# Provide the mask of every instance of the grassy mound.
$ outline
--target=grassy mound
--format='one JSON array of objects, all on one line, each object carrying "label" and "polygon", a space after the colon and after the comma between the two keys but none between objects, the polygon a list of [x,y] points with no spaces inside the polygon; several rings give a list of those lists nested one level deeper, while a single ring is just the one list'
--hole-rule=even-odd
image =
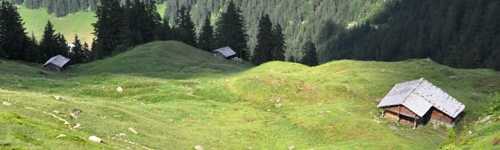
[{"label": "grassy mound", "polygon": [[[210,54],[178,42],[153,42],[107,59],[72,67],[64,73],[46,73],[34,66],[7,61],[0,62],[0,103],[6,102],[11,105],[0,104],[0,149],[28,148],[33,149],[133,149],[151,148],[156,149],[192,149],[196,144],[208,149],[286,149],[290,147],[301,149],[433,149],[452,143],[468,148],[480,148],[493,149],[500,133],[498,129],[499,122],[496,115],[484,123],[477,123],[486,117],[488,108],[497,97],[493,94],[500,91],[500,73],[489,70],[467,70],[455,69],[440,65],[428,60],[415,60],[396,62],[337,61],[313,68],[294,63],[274,62],[255,67],[245,64],[238,64],[214,57]],[[395,83],[424,77],[441,87],[467,105],[467,114],[457,128],[458,138],[450,142],[447,129],[425,126],[415,130],[380,119],[376,104]],[[104,144],[93,143],[86,139],[93,134],[105,140]],[[79,118],[73,120],[68,114],[74,109],[83,110]],[[68,121],[69,125],[65,125],[61,119]],[[116,91],[119,86],[124,92]],[[131,132],[130,127],[139,133]],[[70,129],[78,124],[78,128]]]}]

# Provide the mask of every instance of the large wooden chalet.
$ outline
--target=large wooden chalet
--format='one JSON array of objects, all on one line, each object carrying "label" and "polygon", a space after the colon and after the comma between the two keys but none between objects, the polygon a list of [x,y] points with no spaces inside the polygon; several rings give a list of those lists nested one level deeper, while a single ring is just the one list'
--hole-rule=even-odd
[{"label": "large wooden chalet", "polygon": [[447,126],[450,127],[454,126],[457,120],[462,116],[465,106],[454,98],[428,81],[422,78],[422,79],[400,83],[395,85],[389,93],[382,99],[378,105],[378,107],[384,109],[383,115],[384,117],[398,122],[402,124],[411,125],[415,128],[421,124],[426,124],[429,122]]}]

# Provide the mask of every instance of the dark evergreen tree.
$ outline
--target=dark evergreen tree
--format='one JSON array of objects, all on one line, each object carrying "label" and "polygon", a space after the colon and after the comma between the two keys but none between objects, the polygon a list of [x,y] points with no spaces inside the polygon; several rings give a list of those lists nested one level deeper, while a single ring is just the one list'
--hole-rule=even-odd
[{"label": "dark evergreen tree", "polygon": [[237,7],[233,1],[230,1],[226,11],[221,15],[216,25],[216,30],[215,35],[216,39],[217,47],[221,47],[228,46],[232,48],[237,52],[237,56],[245,60],[249,60],[248,48],[247,44],[248,40],[248,35],[247,35],[243,17],[241,9]]},{"label": "dark evergreen tree", "polygon": [[16,6],[6,1],[1,1],[0,4],[0,50],[4,50],[0,54],[4,57],[8,59],[12,59],[23,60],[25,59],[25,53],[28,52],[31,43],[25,31],[22,20],[17,10]]},{"label": "dark evergreen tree", "polygon": [[168,17],[165,17],[162,22],[160,26],[158,27],[157,32],[157,38],[160,40],[166,41],[167,40],[172,40],[174,35],[173,36],[173,31],[169,23],[169,21]]},{"label": "dark evergreen tree", "polygon": [[210,16],[207,16],[200,32],[200,34],[198,38],[198,46],[200,49],[210,51],[214,49],[214,33],[213,28],[210,21]]},{"label": "dark evergreen tree", "polygon": [[56,38],[56,34],[52,24],[49,20],[45,27],[43,36],[41,40],[39,48],[40,52],[40,57],[41,61],[45,61],[49,59],[49,58],[59,54],[58,49]]},{"label": "dark evergreen tree", "polygon": [[36,38],[34,34],[33,33],[30,39],[29,39],[31,44],[29,44],[30,48],[28,49],[30,50],[25,53],[25,57],[26,61],[37,63],[41,63],[45,60],[42,60],[40,50],[38,46],[38,44]]},{"label": "dark evergreen tree", "polygon": [[311,41],[309,41],[304,44],[304,48],[305,53],[301,61],[304,64],[310,66],[315,66],[319,65],[318,60],[317,54],[317,50],[315,44]]},{"label": "dark evergreen tree", "polygon": [[125,16],[124,21],[126,25],[125,31],[127,32],[125,37],[127,42],[132,46],[150,42],[158,38],[158,34],[157,31],[161,24],[161,19],[160,15],[156,11],[156,4],[154,1],[146,2],[148,3],[138,0],[134,0],[132,3],[130,0],[126,0],[124,7]]},{"label": "dark evergreen tree", "polygon": [[260,21],[259,24],[259,30],[257,36],[257,44],[253,54],[252,62],[255,64],[259,65],[266,62],[273,60],[272,52],[274,47],[273,36],[273,26],[271,21],[268,15],[267,14],[262,16]]},{"label": "dark evergreen tree", "polygon": [[86,62],[87,58],[87,51],[84,46],[81,42],[77,35],[74,38],[73,46],[70,51],[71,51],[70,56],[72,65],[73,64],[83,63]]},{"label": "dark evergreen tree", "polygon": [[196,46],[196,39],[195,26],[191,19],[191,15],[190,10],[186,7],[183,6],[182,8],[178,10],[177,15],[175,21],[176,24],[174,30],[175,30],[176,40],[182,41],[183,42],[189,45]]},{"label": "dark evergreen tree", "polygon": [[125,42],[126,37],[128,32],[126,30],[127,28],[125,20],[123,15],[124,13],[123,9],[121,8],[119,0],[108,0],[100,2],[102,3],[97,9],[96,13],[97,17],[97,23],[93,24],[94,28],[94,34],[96,38],[93,44],[93,49],[97,58],[103,58],[112,55],[113,51],[121,49],[125,49],[131,44]]},{"label": "dark evergreen tree", "polygon": [[276,24],[273,29],[273,33],[272,31],[273,36],[272,43],[273,41],[272,56],[272,60],[279,61],[284,61],[285,59],[285,50],[286,48],[285,37],[283,33],[283,30],[280,24]]}]

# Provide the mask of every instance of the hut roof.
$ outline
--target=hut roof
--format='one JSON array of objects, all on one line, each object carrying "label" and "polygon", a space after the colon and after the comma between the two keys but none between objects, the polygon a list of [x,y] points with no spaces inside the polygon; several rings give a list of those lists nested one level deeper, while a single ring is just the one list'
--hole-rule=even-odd
[{"label": "hut roof", "polygon": [[228,58],[233,56],[236,55],[236,52],[232,49],[229,47],[222,47],[224,48],[220,48],[213,51],[214,52],[222,54],[225,58]]},{"label": "hut roof", "polygon": [[58,56],[55,56],[49,59],[43,66],[45,66],[49,64],[52,64],[58,67],[63,68],[70,60],[70,59],[65,57],[61,55],[56,55]]},{"label": "hut roof", "polygon": [[406,107],[415,113],[419,116],[422,117],[433,107],[443,112],[453,118],[455,118],[465,109],[465,105],[461,103],[451,96],[425,79],[421,78],[422,79],[400,83],[395,85],[389,93],[382,99],[378,105],[378,107],[385,107],[398,105],[402,105]]}]

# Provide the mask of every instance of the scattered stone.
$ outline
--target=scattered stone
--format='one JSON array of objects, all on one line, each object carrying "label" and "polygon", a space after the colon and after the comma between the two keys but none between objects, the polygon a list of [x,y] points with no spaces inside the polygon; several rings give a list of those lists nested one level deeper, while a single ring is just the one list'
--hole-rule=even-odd
[{"label": "scattered stone", "polygon": [[93,142],[98,143],[103,143],[103,140],[100,138],[96,136],[90,136],[88,139]]},{"label": "scattered stone", "polygon": [[116,88],[116,91],[119,93],[123,93],[124,91],[124,89],[120,86]]},{"label": "scattered stone", "polygon": [[288,147],[288,150],[294,150],[296,148],[294,147],[296,146],[292,145]]},{"label": "scattered stone", "polygon": [[468,132],[469,135],[472,135],[473,132],[470,130]]},{"label": "scattered stone", "polygon": [[54,110],[53,113],[56,114],[60,114],[60,111],[56,110]]},{"label": "scattered stone", "polygon": [[118,136],[128,136],[124,133],[119,133]]},{"label": "scattered stone", "polygon": [[53,96],[55,100],[61,101],[65,99],[61,96]]},{"label": "scattered stone", "polygon": [[76,123],[75,125],[70,128],[73,129],[77,129],[81,127],[81,124],[80,123]]},{"label": "scattered stone", "polygon": [[72,110],[70,114],[70,117],[73,119],[78,119],[78,118],[82,112],[82,110],[78,109],[76,109],[76,108]]},{"label": "scattered stone", "polygon": [[64,134],[60,134],[55,138],[57,139],[66,137],[66,135]]},{"label": "scattered stone", "polygon": [[8,102],[5,101],[1,103],[6,106],[11,106],[12,104]]},{"label": "scattered stone", "polygon": [[130,127],[130,128],[127,129],[134,134],[138,134],[138,133],[135,129]]},{"label": "scattered stone", "polygon": [[204,149],[201,145],[197,145],[193,148],[196,150],[204,150]]},{"label": "scattered stone", "polygon": [[280,103],[278,103],[276,104],[275,105],[276,108],[281,108],[282,106],[282,104]]}]

